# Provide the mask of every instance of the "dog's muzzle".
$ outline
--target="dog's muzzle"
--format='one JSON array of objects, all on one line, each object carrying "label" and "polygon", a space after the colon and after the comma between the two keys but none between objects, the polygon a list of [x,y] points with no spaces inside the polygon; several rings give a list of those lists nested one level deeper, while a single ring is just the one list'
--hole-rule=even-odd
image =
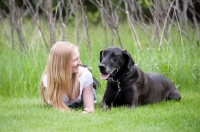
[{"label": "dog's muzzle", "polygon": [[106,70],[106,66],[104,64],[100,64],[99,67],[100,72],[106,74],[107,73]]},{"label": "dog's muzzle", "polygon": [[100,69],[101,74],[100,78],[105,80],[109,77],[111,77],[115,75],[118,71],[118,69],[114,67],[105,66],[105,65],[101,63],[99,66],[99,71]]}]

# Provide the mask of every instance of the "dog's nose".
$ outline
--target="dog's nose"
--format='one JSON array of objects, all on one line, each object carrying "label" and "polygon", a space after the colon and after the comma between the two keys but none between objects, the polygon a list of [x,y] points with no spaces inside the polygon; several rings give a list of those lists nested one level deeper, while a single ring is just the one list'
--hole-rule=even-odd
[{"label": "dog's nose", "polygon": [[103,70],[107,67],[103,64],[100,64],[99,67],[100,70]]}]

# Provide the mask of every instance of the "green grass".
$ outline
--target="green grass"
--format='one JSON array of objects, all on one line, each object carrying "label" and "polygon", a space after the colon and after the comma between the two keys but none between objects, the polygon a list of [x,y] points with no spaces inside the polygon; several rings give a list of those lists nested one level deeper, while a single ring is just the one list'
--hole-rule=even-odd
[{"label": "green grass", "polygon": [[[93,75],[96,78],[100,81],[101,85],[97,90],[98,103],[95,106],[95,113],[86,115],[81,114],[82,108],[74,110],[70,113],[57,111],[53,108],[44,106],[39,99],[39,80],[46,64],[47,56],[48,54],[42,46],[43,42],[36,29],[31,27],[32,35],[27,36],[27,42],[30,44],[27,52],[12,51],[11,47],[11,43],[9,39],[3,35],[0,41],[0,125],[0,132],[7,131],[72,131],[123,131],[127,132],[132,131],[143,131],[182,132],[195,132],[200,131],[200,80],[200,48],[196,45],[195,41],[189,41],[184,39],[184,45],[181,44],[177,33],[173,33],[169,41],[164,40],[163,43],[162,51],[158,50],[157,43],[154,47],[148,46],[148,40],[140,30],[137,31],[139,39],[140,39],[141,47],[136,46],[129,29],[125,23],[119,28],[123,46],[131,55],[138,66],[145,72],[159,72],[163,74],[172,81],[176,85],[182,96],[181,102],[165,102],[138,107],[135,109],[127,109],[126,107],[114,108],[107,112],[102,112],[99,106],[101,100],[105,89],[106,81],[100,80],[98,67],[99,61],[99,52],[105,48],[104,32],[99,26],[95,27],[90,27],[89,34],[90,34],[92,50],[88,52],[83,41],[80,45],[81,59],[83,63],[92,67]],[[69,41],[76,42],[74,38],[68,38]],[[30,26],[28,24],[26,29],[28,34]],[[115,44],[119,46],[118,40],[115,40]],[[74,28],[68,30],[68,32],[72,32]],[[111,38],[109,38],[109,45],[111,45]]]},{"label": "green grass", "polygon": [[182,96],[182,100],[178,102],[173,101],[165,102],[138,107],[135,109],[127,109],[126,107],[112,108],[111,111],[104,112],[103,113],[99,107],[99,103],[96,104],[96,109],[95,113],[86,115],[81,113],[81,108],[77,110],[73,110],[71,113],[58,111],[51,107],[46,107],[42,106],[40,100],[37,98],[1,98],[0,111],[0,131],[21,131],[19,132],[26,131],[67,131],[94,131],[98,132],[107,131],[114,131],[118,132],[123,131],[128,132],[133,131],[146,132],[144,131],[163,132],[198,132],[200,129],[200,125],[199,127],[200,120],[199,116],[200,110],[198,106],[200,106],[200,94],[196,92],[192,91],[181,91]]}]

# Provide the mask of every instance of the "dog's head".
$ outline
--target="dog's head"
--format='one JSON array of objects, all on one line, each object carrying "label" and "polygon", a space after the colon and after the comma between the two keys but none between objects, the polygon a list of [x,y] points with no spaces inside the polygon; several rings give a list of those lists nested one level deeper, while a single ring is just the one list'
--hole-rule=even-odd
[{"label": "dog's head", "polygon": [[100,52],[100,60],[99,69],[101,73],[101,74],[100,78],[105,80],[109,78],[107,77],[112,77],[123,67],[127,68],[128,70],[132,70],[132,66],[134,65],[134,62],[130,55],[127,51],[115,46],[112,46],[105,49]]}]

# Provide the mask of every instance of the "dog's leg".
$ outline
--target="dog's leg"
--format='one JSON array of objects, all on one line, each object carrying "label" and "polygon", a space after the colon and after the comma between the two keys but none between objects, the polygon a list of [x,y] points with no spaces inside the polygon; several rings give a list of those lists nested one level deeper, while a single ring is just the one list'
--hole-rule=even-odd
[{"label": "dog's leg", "polygon": [[179,101],[181,98],[181,96],[179,92],[175,89],[172,93],[169,94],[166,100],[174,100]]},{"label": "dog's leg", "polygon": [[136,87],[134,85],[134,90],[133,95],[132,99],[133,97],[132,102],[131,104],[130,107],[132,109],[138,106],[138,99],[139,95]]},{"label": "dog's leg", "polygon": [[133,109],[138,106],[138,101],[139,100],[135,99],[130,106],[131,109]]},{"label": "dog's leg", "polygon": [[104,104],[103,108],[102,106],[102,111],[106,111],[111,110],[111,105],[108,105]]},{"label": "dog's leg", "polygon": [[101,107],[103,111],[107,111],[107,110],[111,109],[111,104],[115,95],[115,94],[112,89],[113,89],[110,85],[110,84],[111,83],[107,82],[106,90],[105,90],[103,98],[101,102],[100,107]]},{"label": "dog's leg", "polygon": [[133,103],[130,107],[132,109],[134,109],[136,107]]},{"label": "dog's leg", "polygon": [[105,100],[102,100],[101,104],[100,105],[101,109],[102,107],[102,111],[112,110],[111,109],[111,103],[110,105],[106,104]]}]

